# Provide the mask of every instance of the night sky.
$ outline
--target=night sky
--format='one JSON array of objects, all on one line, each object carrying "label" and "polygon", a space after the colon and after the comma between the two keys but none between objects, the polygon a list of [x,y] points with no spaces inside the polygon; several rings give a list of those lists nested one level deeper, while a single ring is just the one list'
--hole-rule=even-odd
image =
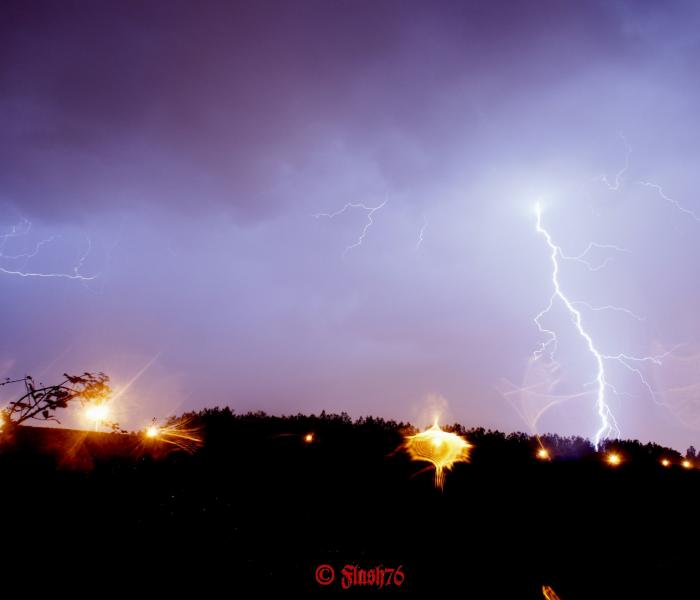
[{"label": "night sky", "polygon": [[700,256],[699,137],[700,6],[693,2],[435,2],[390,1],[86,2],[21,0],[0,4],[0,307],[2,311],[0,377],[32,374],[50,383],[64,372],[106,371],[122,391],[114,407],[122,424],[137,429],[151,418],[214,405],[276,413],[345,411],[424,423],[436,406],[445,420],[496,428],[593,436],[600,425],[595,406],[596,363],[564,307],[557,302],[541,322],[560,337],[555,365],[532,356],[546,339],[532,319],[548,304],[553,288],[549,247],[536,229],[535,203],[542,202],[542,224],[567,256],[579,256],[591,242],[610,246],[593,248],[581,261],[561,260],[559,279],[601,354],[664,358],[658,361],[606,360],[606,396],[623,437],[653,440],[681,449],[700,441],[700,327],[696,257]]}]

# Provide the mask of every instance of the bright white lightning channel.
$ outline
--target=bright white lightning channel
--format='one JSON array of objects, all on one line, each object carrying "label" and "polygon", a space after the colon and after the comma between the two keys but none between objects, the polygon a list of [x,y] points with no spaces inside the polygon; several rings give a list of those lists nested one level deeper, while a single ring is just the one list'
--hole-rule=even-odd
[{"label": "bright white lightning channel", "polygon": [[[542,225],[542,210],[539,202],[536,207],[536,231],[544,237],[549,248],[552,266],[551,282],[554,290],[547,305],[534,319],[537,329],[548,338],[533,355],[534,360],[539,360],[546,351],[552,362],[556,363],[554,356],[557,349],[558,339],[556,333],[542,325],[541,320],[553,307],[555,301],[559,300],[571,316],[576,330],[585,343],[596,364],[596,374],[593,383],[595,388],[596,410],[600,420],[600,425],[594,437],[594,443],[597,450],[601,441],[613,435],[619,438],[620,430],[606,398],[606,390],[611,390],[614,394],[619,394],[614,386],[608,381],[605,367],[606,361],[614,361],[635,375],[649,393],[653,400],[657,402],[657,396],[638,365],[644,363],[661,364],[662,359],[672,353],[673,349],[660,355],[638,357],[623,353],[613,354],[603,354],[584,325],[582,315],[577,306],[582,306],[594,310],[608,310],[619,311],[639,320],[643,318],[627,309],[611,305],[600,307],[594,307],[584,302],[570,299],[562,289],[559,279],[560,260],[571,260],[582,263],[590,270],[594,271],[603,267],[594,267],[584,259],[587,250],[582,255],[569,256],[564,253],[560,246],[556,245],[547,229]],[[604,246],[592,244],[588,247],[605,247],[621,251],[626,250],[613,246]]]},{"label": "bright white lightning channel", "polygon": [[600,440],[614,432],[619,436],[619,430],[613,415],[605,399],[606,381],[606,374],[603,356],[596,347],[590,335],[583,326],[581,313],[562,291],[559,280],[559,257],[564,256],[560,247],[554,243],[549,232],[542,226],[541,207],[538,202],[535,208],[537,219],[536,226],[537,232],[543,235],[551,251],[553,293],[546,308],[541,311],[534,319],[540,331],[548,336],[549,340],[544,343],[536,355],[537,359],[549,347],[553,348],[550,355],[553,355],[557,342],[556,334],[551,330],[545,329],[541,324],[540,319],[552,309],[554,301],[559,298],[573,318],[574,324],[580,336],[584,339],[589,350],[595,360],[597,368],[596,379],[596,408],[601,421],[601,425],[595,435],[595,446],[598,447]]}]

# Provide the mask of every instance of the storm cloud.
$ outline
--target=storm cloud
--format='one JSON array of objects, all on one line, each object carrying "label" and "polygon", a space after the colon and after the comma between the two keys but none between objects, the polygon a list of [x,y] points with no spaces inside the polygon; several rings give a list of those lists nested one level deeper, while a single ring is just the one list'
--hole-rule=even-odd
[{"label": "storm cloud", "polygon": [[[157,357],[132,387],[125,421],[134,426],[154,413],[220,404],[279,412],[334,410],[417,420],[429,395],[445,396],[453,419],[507,429],[528,428],[502,392],[527,381],[532,353],[542,340],[532,319],[552,295],[548,250],[534,229],[533,202],[543,199],[546,223],[559,244],[574,256],[592,241],[624,247],[605,268],[591,273],[568,263],[561,277],[571,294],[592,306],[619,305],[644,315],[642,322],[611,311],[586,314],[587,324],[606,353],[646,354],[676,348],[670,361],[691,361],[700,327],[694,307],[698,292],[692,258],[700,250],[697,195],[698,9],[694,3],[322,1],[294,2],[4,2],[0,10],[0,217],[5,233],[23,217],[33,224],[29,234],[7,239],[0,259],[29,252],[40,239],[57,238],[20,267],[37,272],[73,272],[77,264],[93,281],[2,276],[2,366],[8,374],[101,369],[123,383]],[[693,441],[697,413],[691,368],[644,366],[644,375],[659,394],[653,398],[635,375],[611,365],[611,378],[631,396],[610,397],[624,436],[659,440],[679,448]],[[587,389],[592,367],[563,313],[554,313],[555,326],[562,331],[562,395]],[[598,426],[591,398],[584,396],[554,406],[538,427],[590,436]],[[386,201],[356,247],[367,221],[367,210],[352,207],[333,218],[312,218],[317,213],[333,214],[349,203],[375,207]]]}]

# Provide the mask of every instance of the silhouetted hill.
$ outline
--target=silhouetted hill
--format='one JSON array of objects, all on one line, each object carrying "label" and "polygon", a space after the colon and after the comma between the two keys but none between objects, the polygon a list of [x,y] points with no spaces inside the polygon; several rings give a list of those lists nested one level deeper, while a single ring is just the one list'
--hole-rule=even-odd
[{"label": "silhouetted hill", "polygon": [[[447,476],[443,492],[435,489],[432,472],[399,449],[410,425],[368,417],[354,422],[346,415],[270,417],[262,413],[237,415],[227,409],[210,409],[187,416],[200,429],[205,442],[196,453],[169,452],[136,436],[20,427],[0,451],[1,513],[6,517],[4,551],[14,557],[35,556],[53,584],[87,580],[160,593],[194,591],[201,597],[226,594],[246,598],[251,589],[290,593],[353,593],[339,588],[343,566],[403,568],[402,586],[388,586],[374,593],[457,593],[464,598],[542,598],[541,585],[551,585],[562,600],[690,597],[687,590],[696,590],[693,547],[699,533],[693,510],[700,488],[700,470],[679,467],[680,455],[672,450],[632,441],[609,444],[624,459],[618,467],[610,467],[585,439],[542,436],[552,460],[536,460],[537,440],[527,436],[451,426],[474,445],[469,464],[458,464]],[[317,584],[315,573],[319,565],[333,566],[337,579],[327,587]],[[662,457],[675,463],[667,469],[659,464]]]}]

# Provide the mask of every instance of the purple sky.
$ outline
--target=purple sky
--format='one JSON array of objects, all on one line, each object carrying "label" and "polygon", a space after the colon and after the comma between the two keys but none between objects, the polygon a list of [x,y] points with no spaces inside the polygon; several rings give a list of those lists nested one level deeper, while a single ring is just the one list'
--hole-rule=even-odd
[{"label": "purple sky", "polygon": [[[606,361],[607,398],[623,437],[651,439],[682,449],[700,440],[700,325],[696,257],[700,255],[698,179],[700,11],[695,2],[446,2],[306,0],[295,2],[45,2],[5,1],[0,8],[0,234],[0,306],[4,316],[0,352],[0,376],[34,374],[49,382],[65,371],[104,370],[122,387],[143,370],[117,406],[123,423],[136,429],[152,417],[204,406],[229,404],[238,411],[367,413],[424,424],[432,405],[446,406],[445,419],[511,430],[552,431],[593,436],[600,425],[595,405],[596,362],[560,303],[541,322],[559,335],[558,370],[531,357],[545,339],[533,320],[554,292],[547,240],[536,232],[535,202],[541,198],[543,224],[567,255],[580,255],[591,241],[626,249],[598,248],[587,254],[594,271],[575,261],[561,261],[560,284],[579,309],[587,331],[602,354],[647,357],[665,354],[663,361]],[[377,207],[361,241],[369,211],[352,207],[332,218],[312,216],[339,211],[348,203]],[[92,280],[18,275],[11,272],[95,276]],[[643,319],[620,310],[590,310],[606,306],[625,307]]]}]

